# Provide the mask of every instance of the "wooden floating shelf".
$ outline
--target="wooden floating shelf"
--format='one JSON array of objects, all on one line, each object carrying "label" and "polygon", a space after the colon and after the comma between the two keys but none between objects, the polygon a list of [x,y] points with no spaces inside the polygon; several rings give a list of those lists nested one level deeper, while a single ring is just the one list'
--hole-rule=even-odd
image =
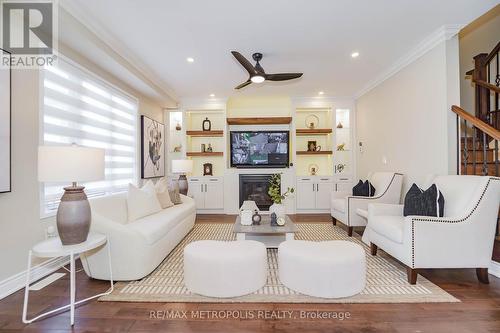
[{"label": "wooden floating shelf", "polygon": [[296,133],[298,136],[315,135],[325,135],[330,134],[332,133],[332,129],[331,129],[325,128],[327,129],[296,129]]},{"label": "wooden floating shelf", "polygon": [[331,151],[297,151],[296,154],[299,155],[332,155],[333,152]]},{"label": "wooden floating shelf", "polygon": [[223,135],[223,130],[214,130],[210,131],[186,131],[186,135],[190,136],[207,137],[222,137]]},{"label": "wooden floating shelf", "polygon": [[292,117],[257,117],[249,118],[251,117],[247,118],[227,118],[227,123],[230,125],[262,125],[283,124],[290,124],[292,120]]},{"label": "wooden floating shelf", "polygon": [[223,156],[223,152],[188,152],[187,151],[186,156],[191,157],[204,156],[202,157],[219,156]]}]

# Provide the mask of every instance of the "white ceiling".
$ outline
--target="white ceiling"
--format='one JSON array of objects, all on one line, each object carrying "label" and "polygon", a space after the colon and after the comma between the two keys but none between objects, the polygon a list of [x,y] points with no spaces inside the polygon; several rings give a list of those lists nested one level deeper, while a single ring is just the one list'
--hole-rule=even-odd
[{"label": "white ceiling", "polygon": [[[273,94],[297,96],[315,96],[319,90],[330,96],[353,96],[404,56],[420,42],[443,25],[467,24],[497,4],[498,0],[356,0],[255,0],[251,1],[233,0],[125,0],[65,0],[74,16],[92,29],[96,34],[147,73],[151,80],[172,88],[178,97],[207,97],[212,92],[218,97],[230,97],[239,94]],[[304,72],[304,77],[290,82],[255,84],[236,92],[234,87],[247,79],[248,75],[229,53],[235,49],[251,60],[252,52],[262,52],[264,56],[261,64],[268,73],[288,72]],[[352,59],[350,55],[354,50],[361,53],[357,59]],[[194,57],[195,63],[186,63],[186,57]]]}]

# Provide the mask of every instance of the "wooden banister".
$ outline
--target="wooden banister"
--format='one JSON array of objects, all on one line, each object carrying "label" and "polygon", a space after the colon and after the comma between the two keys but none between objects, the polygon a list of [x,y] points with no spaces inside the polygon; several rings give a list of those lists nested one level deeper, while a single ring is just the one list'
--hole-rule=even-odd
[{"label": "wooden banister", "polygon": [[498,93],[500,93],[500,87],[498,87],[483,80],[475,79],[471,80],[476,84],[483,87]]},{"label": "wooden banister", "polygon": [[500,140],[500,131],[489,125],[478,118],[472,115],[461,108],[459,106],[453,105],[451,109],[452,111],[462,118],[469,122],[477,128],[479,129],[491,137],[496,140]]},{"label": "wooden banister", "polygon": [[491,61],[497,54],[500,50],[500,42],[498,42],[494,49],[488,54],[485,60],[487,63]]}]

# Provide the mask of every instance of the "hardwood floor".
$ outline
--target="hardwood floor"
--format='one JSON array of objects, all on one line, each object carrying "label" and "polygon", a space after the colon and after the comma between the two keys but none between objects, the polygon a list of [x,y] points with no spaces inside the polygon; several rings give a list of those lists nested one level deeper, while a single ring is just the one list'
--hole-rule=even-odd
[{"label": "hardwood floor", "polygon": [[[77,308],[74,329],[69,327],[69,312],[64,312],[26,326],[20,321],[24,294],[22,290],[0,301],[0,332],[24,331],[29,332],[220,332],[426,332],[434,333],[439,332],[498,332],[500,328],[500,279],[490,276],[490,285],[482,285],[476,280],[475,270],[427,270],[422,272],[423,275],[462,301],[461,303],[419,304],[242,304],[148,303],[101,302],[93,301]],[[29,314],[30,318],[37,313],[64,304],[68,301],[69,275],[43,289],[31,293]],[[83,298],[102,291],[108,287],[107,282],[89,279],[82,271],[77,276],[77,298]],[[234,223],[234,216],[212,215],[198,216],[197,223]],[[318,222],[331,223],[329,215],[300,215],[291,217],[297,222]],[[238,319],[196,318],[192,314],[219,315],[226,314],[229,310],[238,312],[230,313]],[[317,319],[311,317],[317,315],[317,311],[331,317],[334,312],[344,315],[344,319]],[[266,315],[270,317],[280,315],[287,319],[264,319]],[[248,319],[252,313],[260,318]],[[310,318],[301,317],[306,313]],[[289,319],[287,311],[292,311]],[[182,318],[185,312],[186,318]]]}]

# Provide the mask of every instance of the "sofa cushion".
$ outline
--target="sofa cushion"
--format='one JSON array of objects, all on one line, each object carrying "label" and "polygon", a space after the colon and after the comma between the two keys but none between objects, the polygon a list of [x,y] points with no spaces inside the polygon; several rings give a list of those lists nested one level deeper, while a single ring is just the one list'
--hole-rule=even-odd
[{"label": "sofa cushion", "polygon": [[415,184],[413,184],[405,196],[404,205],[404,210],[403,215],[406,216],[412,215],[419,216],[437,216],[442,217],[444,212],[444,197],[435,184],[424,191]]},{"label": "sofa cushion", "polygon": [[148,181],[142,188],[138,188],[132,184],[129,184],[127,197],[127,201],[128,221],[131,222],[146,216],[157,213],[161,210],[161,205],[157,198],[155,189],[152,181]]},{"label": "sofa cushion", "polygon": [[164,177],[162,178],[156,182],[155,187],[157,197],[161,205],[162,209],[168,208],[174,205],[174,204],[171,200],[170,194],[168,188],[168,184]]},{"label": "sofa cushion", "polygon": [[333,209],[343,213],[345,213],[346,199],[342,198],[340,199],[332,199],[332,207]]},{"label": "sofa cushion", "polygon": [[370,229],[380,235],[381,235],[394,242],[403,243],[403,236],[404,216],[375,216],[370,218],[369,223]]},{"label": "sofa cushion", "polygon": [[164,209],[159,212],[142,218],[128,224],[127,227],[135,231],[143,236],[148,244],[153,244],[164,237],[168,232],[174,228],[187,217],[195,211],[195,205],[193,200],[186,200],[181,204]]}]

